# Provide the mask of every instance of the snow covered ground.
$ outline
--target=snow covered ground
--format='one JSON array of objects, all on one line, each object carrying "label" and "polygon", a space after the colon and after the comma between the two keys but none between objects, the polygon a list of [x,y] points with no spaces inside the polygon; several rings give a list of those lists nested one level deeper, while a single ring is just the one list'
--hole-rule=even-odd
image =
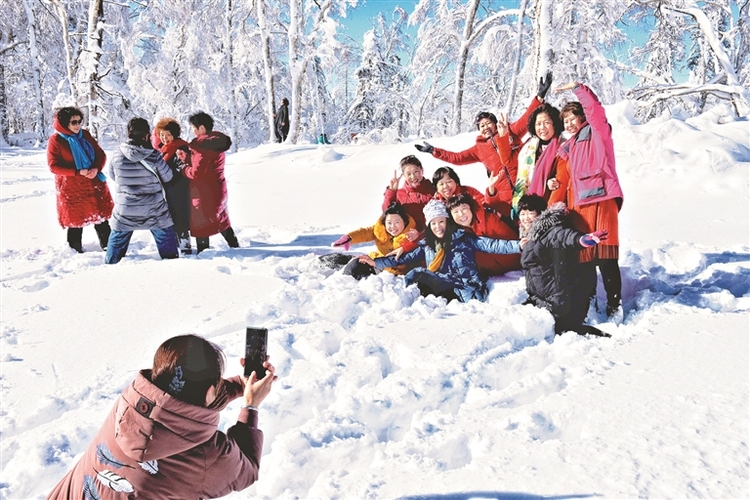
[{"label": "snow covered ground", "polygon": [[[228,156],[229,212],[243,248],[230,250],[221,237],[213,237],[211,251],[173,261],[160,261],[149,232],[136,232],[127,257],[117,266],[105,266],[92,228],[84,229],[84,255],[70,250],[56,221],[53,179],[41,150],[4,149],[0,177],[2,284],[0,497],[9,499],[42,498],[84,451],[117,396],[139,369],[149,367],[156,347],[166,338],[189,331],[203,335],[225,348],[230,375],[239,373],[245,325],[269,327],[269,353],[282,378],[260,410],[265,442],[260,482],[231,498],[406,498],[411,499],[645,497],[676,498],[750,498],[749,420],[750,204],[750,127],[747,121],[728,121],[719,109],[685,121],[667,118],[640,125],[633,120],[627,102],[607,108],[614,128],[619,170],[626,196],[621,221],[624,320],[613,323],[592,309],[589,320],[614,336],[610,339],[586,338],[570,333],[554,339],[550,314],[522,303],[525,298],[523,275],[517,271],[492,281],[489,302],[462,304],[422,297],[387,273],[360,282],[320,267],[316,260],[341,233],[374,223],[379,214],[383,191],[400,158],[415,151],[412,145],[267,145]],[[483,189],[486,178],[481,164],[456,168],[464,183]],[[430,140],[452,151],[469,147],[475,134]],[[235,422],[239,400],[223,412],[222,429]],[[443,164],[422,154],[427,176]]]}]

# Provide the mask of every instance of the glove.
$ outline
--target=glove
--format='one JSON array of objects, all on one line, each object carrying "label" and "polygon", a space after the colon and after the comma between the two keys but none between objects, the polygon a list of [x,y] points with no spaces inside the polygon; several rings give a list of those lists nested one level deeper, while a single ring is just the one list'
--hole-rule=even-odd
[{"label": "glove", "polygon": [[415,147],[418,151],[430,154],[434,151],[434,147],[428,143],[424,141],[422,145],[416,144]]},{"label": "glove", "polygon": [[598,230],[591,233],[585,235],[581,237],[579,241],[581,245],[585,248],[589,248],[594,246],[598,244],[602,241],[607,240],[608,236],[608,230]]},{"label": "glove", "polygon": [[332,247],[344,247],[345,250],[349,250],[351,243],[351,237],[347,234],[345,234],[331,244]]},{"label": "glove", "polygon": [[552,82],[552,74],[549,70],[545,77],[540,77],[537,95],[540,99],[544,99],[551,86]]}]

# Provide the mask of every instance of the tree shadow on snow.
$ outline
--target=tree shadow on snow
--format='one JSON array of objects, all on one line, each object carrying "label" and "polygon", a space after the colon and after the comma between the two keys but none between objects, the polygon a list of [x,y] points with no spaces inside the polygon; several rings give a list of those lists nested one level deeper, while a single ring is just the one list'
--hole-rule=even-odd
[{"label": "tree shadow on snow", "polygon": [[515,492],[472,491],[474,492],[467,492],[440,494],[433,494],[419,495],[399,497],[397,500],[497,500],[559,500],[598,497],[601,495],[595,494],[575,494],[546,496]]}]

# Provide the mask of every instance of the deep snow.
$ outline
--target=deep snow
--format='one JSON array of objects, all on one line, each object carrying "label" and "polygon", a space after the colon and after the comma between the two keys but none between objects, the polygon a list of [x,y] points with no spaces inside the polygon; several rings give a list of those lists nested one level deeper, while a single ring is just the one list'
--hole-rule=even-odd
[{"label": "deep snow", "polygon": [[[119,393],[141,368],[149,367],[155,348],[168,337],[187,332],[202,334],[226,349],[230,375],[239,373],[245,325],[269,327],[271,357],[281,377],[260,411],[265,440],[260,482],[231,498],[582,498],[587,497],[750,498],[748,439],[750,268],[750,127],[747,121],[728,121],[721,108],[685,121],[669,117],[638,125],[626,102],[607,108],[614,130],[619,172],[626,197],[621,219],[624,319],[614,323],[592,309],[589,319],[614,337],[589,339],[570,333],[553,339],[551,315],[522,303],[526,295],[520,271],[492,280],[489,303],[450,304],[418,293],[387,273],[359,282],[319,266],[316,260],[341,233],[372,224],[379,215],[383,191],[401,157],[415,153],[412,143],[389,145],[265,145],[228,156],[229,212],[243,248],[230,250],[220,237],[213,237],[211,251],[174,261],[160,261],[149,232],[136,232],[127,257],[117,266],[105,266],[92,228],[84,229],[84,255],[70,250],[56,221],[54,183],[42,150],[4,149],[0,158],[2,324],[0,343],[2,414],[0,494],[3,498],[42,498],[83,452]],[[486,178],[481,164],[456,168],[464,184],[483,189]],[[452,151],[469,147],[475,134],[430,140]],[[223,412],[222,429],[235,422],[239,401]],[[428,177],[442,163],[421,154]]]}]

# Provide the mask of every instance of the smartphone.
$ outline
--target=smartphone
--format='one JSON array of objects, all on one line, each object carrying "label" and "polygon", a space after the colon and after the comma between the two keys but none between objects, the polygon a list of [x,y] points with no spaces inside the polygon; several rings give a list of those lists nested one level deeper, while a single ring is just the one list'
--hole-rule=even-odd
[{"label": "smartphone", "polygon": [[266,370],[263,364],[266,360],[267,350],[267,328],[260,328],[246,327],[246,334],[245,360],[244,369],[244,376],[249,377],[254,370],[258,380],[262,379],[266,374]]}]

